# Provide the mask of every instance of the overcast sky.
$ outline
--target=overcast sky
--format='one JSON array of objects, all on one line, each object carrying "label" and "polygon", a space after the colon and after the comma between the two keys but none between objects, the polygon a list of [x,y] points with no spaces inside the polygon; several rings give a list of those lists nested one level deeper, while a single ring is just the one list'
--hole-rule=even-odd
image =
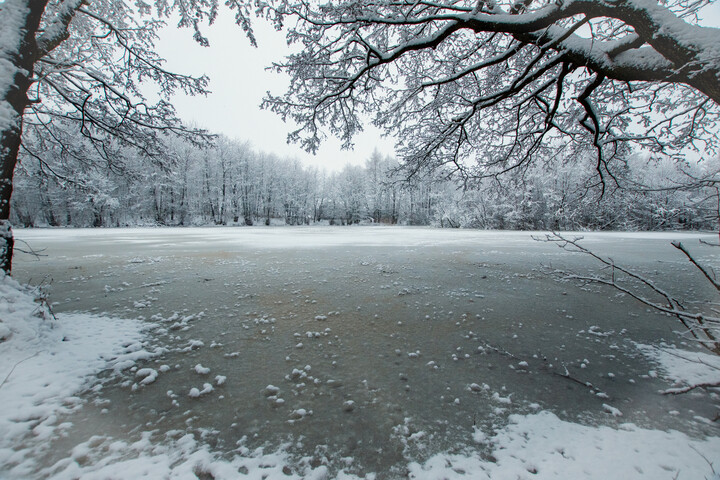
[{"label": "overcast sky", "polygon": [[206,48],[199,46],[192,38],[192,31],[187,29],[166,28],[158,45],[158,52],[167,59],[170,71],[209,75],[212,94],[206,97],[191,97],[176,95],[173,102],[181,118],[216,133],[222,133],[231,138],[250,142],[258,150],[298,159],[309,165],[315,165],[331,170],[340,170],[346,163],[363,164],[376,147],[383,154],[394,155],[394,140],[381,137],[381,132],[368,124],[364,133],[356,138],[354,151],[341,151],[339,140],[330,137],[324,142],[316,155],[309,154],[296,144],[287,144],[286,140],[292,126],[284,123],[275,113],[258,108],[267,90],[277,95],[284,93],[289,83],[286,76],[265,70],[274,61],[281,61],[290,51],[283,34],[262,21],[255,21],[254,28],[259,47],[252,47],[227,10],[222,10],[214,26],[201,30],[209,38],[211,46]]},{"label": "overcast sky", "polygon": [[[285,41],[284,33],[278,32],[262,21],[255,21],[254,27],[259,47],[251,47],[240,27],[233,23],[233,16],[224,8],[213,27],[204,27],[203,32],[210,40],[211,46],[207,48],[199,46],[192,38],[192,31],[185,29],[178,30],[172,25],[165,29],[158,45],[159,53],[167,59],[169,70],[197,75],[209,75],[212,94],[206,97],[188,97],[179,95],[174,98],[174,103],[181,117],[213,132],[224,134],[231,138],[250,142],[258,150],[299,159],[307,165],[313,165],[332,170],[340,170],[346,164],[363,164],[376,147],[383,154],[394,155],[394,140],[380,136],[381,132],[367,124],[366,131],[355,139],[355,148],[351,151],[341,151],[339,140],[328,138],[314,157],[295,144],[287,145],[286,138],[292,127],[282,122],[276,114],[259,109],[259,105],[267,90],[279,95],[284,92],[288,84],[286,77],[264,70],[274,61],[281,61],[290,50]],[[706,8],[704,25],[720,27],[720,2]]]}]

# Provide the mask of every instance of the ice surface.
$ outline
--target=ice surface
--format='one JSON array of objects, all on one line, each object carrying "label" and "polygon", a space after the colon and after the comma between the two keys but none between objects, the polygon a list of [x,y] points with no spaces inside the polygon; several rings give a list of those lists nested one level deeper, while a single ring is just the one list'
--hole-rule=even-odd
[{"label": "ice surface", "polygon": [[[24,280],[52,275],[51,301],[56,312],[93,311],[137,326],[140,318],[150,330],[144,337],[129,337],[103,365],[116,373],[101,375],[101,389],[70,388],[78,406],[53,413],[51,430],[38,429],[46,438],[43,456],[36,456],[28,425],[21,426],[27,441],[12,447],[28,460],[24,477],[54,477],[190,478],[194,476],[290,478],[351,475],[405,478],[408,470],[420,478],[456,477],[491,478],[641,478],[640,469],[656,478],[692,478],[711,472],[698,454],[674,458],[671,449],[717,457],[717,431],[703,420],[714,416],[716,399],[702,393],[676,397],[657,393],[678,383],[688,368],[672,369],[637,345],[658,345],[696,354],[695,346],[673,333],[679,325],[609,291],[553,281],[542,266],[590,270],[587,260],[531,239],[528,233],[369,227],[332,228],[224,228],[180,229],[18,230],[18,237],[49,254],[40,261],[17,257],[14,275]],[[691,265],[668,244],[671,238],[696,246],[698,258],[718,264],[715,250],[696,244],[700,234],[585,233],[584,244],[665,283],[684,298],[700,298],[708,292]],[[614,446],[638,449],[637,459]],[[658,445],[656,452],[644,447],[645,440]],[[87,328],[90,338],[103,332]]]}]

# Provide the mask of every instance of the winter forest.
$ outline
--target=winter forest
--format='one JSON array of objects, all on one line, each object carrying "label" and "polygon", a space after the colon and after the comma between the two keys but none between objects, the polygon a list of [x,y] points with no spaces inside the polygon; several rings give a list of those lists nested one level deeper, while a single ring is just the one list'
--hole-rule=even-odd
[{"label": "winter forest", "polygon": [[[589,183],[590,168],[564,159],[542,161],[519,174],[500,179],[484,179],[467,186],[442,172],[408,178],[396,159],[375,151],[363,166],[347,166],[336,174],[305,167],[298,161],[254,150],[245,143],[220,138],[215,146],[203,148],[176,141],[170,148],[171,163],[158,165],[130,150],[115,155],[108,166],[99,158],[87,163],[79,162],[61,150],[47,152],[49,166],[29,158],[22,162],[16,176],[12,207],[13,224],[26,227],[45,226],[102,227],[137,226],[249,225],[308,225],[313,224],[346,225],[372,223],[486,229],[539,230],[715,230],[718,219],[718,195],[715,187],[681,188],[691,179],[706,176],[704,163],[690,163],[680,166],[668,159],[628,158],[616,177],[620,185],[601,199],[599,189]],[[79,135],[72,143],[82,146],[84,139]]]},{"label": "winter forest", "polygon": [[180,479],[185,480],[608,479],[720,479],[720,3],[705,0],[0,0],[0,480]]}]

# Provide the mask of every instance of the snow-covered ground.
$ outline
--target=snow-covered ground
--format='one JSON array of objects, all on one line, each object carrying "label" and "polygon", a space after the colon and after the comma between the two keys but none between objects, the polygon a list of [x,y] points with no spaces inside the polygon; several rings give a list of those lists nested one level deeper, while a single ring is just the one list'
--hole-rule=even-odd
[{"label": "snow-covered ground", "polygon": [[94,376],[103,370],[121,370],[141,360],[147,360],[161,352],[146,350],[143,342],[145,323],[135,320],[122,320],[86,314],[59,314],[55,319],[38,297],[38,292],[22,286],[7,276],[1,276],[0,281],[0,395],[0,466],[0,475],[21,478],[32,475],[49,439],[62,435],[73,424],[63,421],[65,417],[83,406],[83,391],[94,386],[100,386]]},{"label": "snow-covered ground", "polygon": [[[77,229],[63,228],[16,229],[16,235],[21,239],[33,242],[53,241],[70,242],[90,239],[94,242],[110,242],[114,244],[154,244],[165,247],[188,245],[205,245],[214,248],[231,245],[255,248],[300,248],[350,246],[430,246],[490,242],[495,244],[514,243],[525,244],[531,236],[543,237],[547,232],[446,229],[418,227],[357,226],[341,227],[312,226],[296,226],[292,227],[189,227]],[[583,237],[586,242],[601,243],[610,240],[666,241],[677,240],[687,241],[701,239],[713,241],[717,239],[717,234],[689,232],[638,232],[619,231],[615,232],[562,232],[567,237]]]},{"label": "snow-covered ground", "polygon": [[[209,229],[40,230],[19,232],[19,237],[38,247],[47,247],[47,259],[16,261],[16,277],[26,279],[53,275],[52,296],[58,319],[53,319],[28,289],[5,277],[0,285],[0,478],[399,478],[711,478],[720,465],[720,436],[706,415],[718,401],[717,393],[692,392],[680,397],[658,393],[693,382],[720,380],[718,358],[697,352],[672,334],[670,324],[641,323],[644,309],[617,297],[611,304],[592,304],[608,295],[559,284],[532,273],[536,263],[565,261],[551,246],[532,243],[527,233],[451,231],[420,229]],[[693,241],[700,235],[585,234],[597,248],[615,249],[618,256],[658,250],[669,238]],[[640,268],[679,270],[680,261],[642,259]],[[594,386],[589,390],[556,375],[565,369]],[[650,340],[667,331],[666,344]]]}]

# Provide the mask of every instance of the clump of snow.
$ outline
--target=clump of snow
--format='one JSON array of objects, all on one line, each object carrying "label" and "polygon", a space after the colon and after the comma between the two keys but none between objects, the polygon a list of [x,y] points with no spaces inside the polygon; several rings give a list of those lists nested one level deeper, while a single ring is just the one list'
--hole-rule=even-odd
[{"label": "clump of snow", "polygon": [[299,408],[294,410],[290,413],[290,420],[288,420],[288,422],[293,423],[303,419],[307,416],[312,414],[313,412],[307,410],[303,408]]},{"label": "clump of snow", "polygon": [[191,351],[197,348],[204,346],[204,342],[200,340],[193,339],[189,341],[187,346],[181,349],[181,351],[185,351],[186,352]]},{"label": "clump of snow", "polygon": [[210,373],[210,368],[205,367],[200,364],[196,364],[194,368],[195,372],[201,375],[205,375]]},{"label": "clump of snow", "polygon": [[500,396],[498,392],[494,392],[492,396],[492,399],[499,403],[509,405],[512,403],[511,397],[510,396],[504,397]]},{"label": "clump of snow", "polygon": [[204,383],[203,385],[203,389],[201,390],[195,387],[191,388],[188,394],[189,397],[193,398],[197,398],[201,396],[211,392],[214,391],[214,387],[210,384],[208,383]]},{"label": "clump of snow", "polygon": [[[43,447],[43,441],[52,437],[59,427],[57,420],[59,416],[81,408],[83,401],[73,395],[89,386],[96,372],[109,368],[119,370],[134,365],[137,360],[154,354],[144,349],[143,338],[144,323],[136,320],[117,319],[85,314],[58,314],[56,321],[42,305],[36,302],[34,292],[27,287],[22,286],[9,277],[2,275],[0,279],[0,324],[7,333],[0,345],[0,439],[0,470],[4,474],[23,478],[34,467],[38,453]],[[136,374],[149,384],[154,371],[140,369]]]},{"label": "clump of snow", "polygon": [[603,405],[602,403],[603,410],[611,414],[611,415],[619,417],[622,416],[622,412],[618,409],[617,408],[605,403]]},{"label": "clump of snow", "polygon": [[613,334],[614,332],[615,331],[610,331],[604,332],[600,330],[600,327],[596,326],[592,326],[588,328],[587,333],[600,337],[607,337]]},{"label": "clump of snow", "polygon": [[143,368],[136,371],[136,377],[141,377],[140,384],[145,385],[152,383],[156,380],[158,376],[158,372],[154,369],[150,368]]},{"label": "clump of snow", "polygon": [[487,440],[487,435],[479,428],[475,426],[473,428],[473,433],[472,437],[475,442],[479,444],[484,444]]},{"label": "clump of snow", "polygon": [[271,396],[275,396],[280,392],[279,388],[275,386],[270,384],[271,385],[267,385],[263,391],[263,394],[267,397]]},{"label": "clump of snow", "polygon": [[468,388],[472,391],[475,392],[480,392],[484,390],[489,390],[490,386],[486,384],[480,385],[476,383],[471,383]]}]

